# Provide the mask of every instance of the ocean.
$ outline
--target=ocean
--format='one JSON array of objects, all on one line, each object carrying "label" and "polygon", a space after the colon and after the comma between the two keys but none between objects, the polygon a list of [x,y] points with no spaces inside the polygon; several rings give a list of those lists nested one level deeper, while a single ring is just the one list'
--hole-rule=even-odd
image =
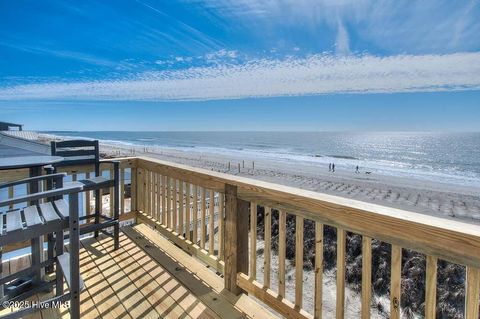
[{"label": "ocean", "polygon": [[135,146],[159,147],[197,152],[243,155],[247,158],[263,158],[294,163],[299,162],[315,165],[327,165],[334,162],[338,169],[354,169],[358,164],[362,170],[387,175],[417,178],[468,186],[469,185],[480,186],[480,133],[395,132],[138,132],[112,131],[66,132],[52,131],[44,133],[72,137],[82,137],[102,140],[106,142]]}]

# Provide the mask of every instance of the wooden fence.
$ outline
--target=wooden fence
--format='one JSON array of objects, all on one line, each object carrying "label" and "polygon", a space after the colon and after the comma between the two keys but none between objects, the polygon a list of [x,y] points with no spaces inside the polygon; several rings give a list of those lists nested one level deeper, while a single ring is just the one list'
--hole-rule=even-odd
[{"label": "wooden fence", "polygon": [[[370,318],[372,307],[372,239],[391,245],[390,294],[390,318],[400,318],[401,312],[402,254],[406,248],[426,255],[425,318],[435,318],[437,306],[437,261],[441,259],[466,267],[465,290],[465,319],[479,319],[480,259],[480,227],[458,221],[454,221],[270,183],[205,170],[144,157],[120,158],[122,171],[121,208],[121,219],[136,218],[136,222],[143,222],[153,227],[167,238],[186,251],[204,262],[224,277],[225,288],[235,293],[247,292],[284,316],[295,318],[322,318],[324,268],[324,228],[329,227],[336,229],[336,318],[344,318],[346,306],[346,264],[347,234],[359,234],[362,239],[361,318]],[[304,223],[314,224],[315,243],[313,291],[304,291]],[[292,261],[295,269],[293,275],[294,291],[289,293],[286,283],[287,220],[294,220],[295,230],[295,256]],[[131,175],[131,192],[130,209],[125,209],[125,173],[127,169]],[[82,174],[88,174],[94,168],[82,167],[70,167],[65,170],[75,178]],[[275,239],[277,257],[272,249],[272,214],[278,222],[278,235]],[[4,180],[21,177],[25,172],[16,171],[0,176]],[[310,310],[305,309],[304,302],[306,294],[313,296],[314,307]],[[258,255],[260,241],[263,247],[262,259]],[[259,276],[257,269],[263,269],[263,276]],[[263,233],[263,237],[257,236],[258,229]],[[257,222],[258,215],[262,217],[262,223]],[[257,265],[257,260],[262,260],[264,265]],[[271,267],[274,259],[276,268]]]}]

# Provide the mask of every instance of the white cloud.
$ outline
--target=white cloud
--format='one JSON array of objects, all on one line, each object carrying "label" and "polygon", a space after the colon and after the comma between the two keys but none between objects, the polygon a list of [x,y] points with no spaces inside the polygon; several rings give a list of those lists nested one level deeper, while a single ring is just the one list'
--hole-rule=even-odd
[{"label": "white cloud", "polygon": [[336,50],[337,54],[342,55],[348,55],[350,52],[349,43],[349,39],[347,31],[342,23],[339,19],[338,24],[338,28],[335,46],[336,46]]},{"label": "white cloud", "polygon": [[205,57],[206,59],[211,61],[220,59],[225,58],[229,58],[233,59],[237,58],[238,52],[235,50],[230,50],[222,49],[217,51],[206,54]]},{"label": "white cloud", "polygon": [[341,93],[384,93],[429,91],[480,90],[480,53],[458,53],[445,55],[401,55],[385,57],[367,56],[351,56],[314,55],[304,59],[292,58],[285,60],[253,60],[241,65],[219,64],[213,67],[202,67],[171,71],[158,71],[145,73],[119,80],[64,83],[49,83],[20,85],[0,88],[0,100],[147,100],[158,101],[231,99],[257,97],[291,96]]}]

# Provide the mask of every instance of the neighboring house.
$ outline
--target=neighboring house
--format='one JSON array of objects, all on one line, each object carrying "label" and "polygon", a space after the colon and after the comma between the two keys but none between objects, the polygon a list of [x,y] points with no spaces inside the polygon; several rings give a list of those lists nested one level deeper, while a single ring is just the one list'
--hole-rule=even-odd
[{"label": "neighboring house", "polygon": [[[37,155],[50,155],[50,146],[37,141],[39,133],[30,131],[23,131],[23,125],[5,122],[0,122],[0,157],[5,156],[14,156]],[[18,130],[13,130],[10,128],[18,128]]]},{"label": "neighboring house", "polygon": [[22,124],[18,124],[6,122],[0,122],[0,131],[10,131],[14,129],[12,128],[16,128],[18,131],[22,131],[23,130],[23,126]]}]

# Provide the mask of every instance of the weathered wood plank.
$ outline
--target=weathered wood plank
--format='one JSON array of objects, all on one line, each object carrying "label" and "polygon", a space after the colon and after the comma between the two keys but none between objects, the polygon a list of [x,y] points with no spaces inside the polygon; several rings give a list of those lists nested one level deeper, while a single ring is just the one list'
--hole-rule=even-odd
[{"label": "weathered wood plank", "polygon": [[200,245],[202,249],[205,249],[206,237],[206,190],[203,186],[201,189],[201,219],[200,223],[201,233],[201,245]]},{"label": "weathered wood plank", "polygon": [[304,244],[304,221],[302,217],[296,215],[296,221],[295,244],[295,305],[299,308],[303,308],[303,256],[304,252],[303,248]]},{"label": "weathered wood plank", "polygon": [[257,205],[255,202],[251,202],[250,205],[250,265],[249,274],[250,278],[256,279],[257,274],[256,272],[257,262],[256,264],[257,258]]},{"label": "weathered wood plank", "polygon": [[179,206],[178,213],[178,233],[182,235],[183,237],[184,231],[184,196],[183,181],[179,180],[178,183],[179,183],[178,188],[178,208]]},{"label": "weathered wood plank", "polygon": [[137,169],[135,168],[131,168],[131,205],[130,210],[132,211],[136,211],[138,210],[137,201],[137,183],[138,185],[137,176]]},{"label": "weathered wood plank", "polygon": [[166,217],[167,222],[166,224],[168,228],[172,228],[172,194],[171,183],[171,179],[168,175],[167,178],[167,185],[166,183],[167,191],[167,215],[167,219]]},{"label": "weathered wood plank", "polygon": [[271,281],[271,238],[272,232],[271,225],[271,215],[272,211],[270,207],[264,207],[264,286],[270,289]]},{"label": "weathered wood plank", "polygon": [[425,319],[436,319],[436,304],[437,282],[437,258],[433,256],[426,256],[426,283],[425,306]]},{"label": "weathered wood plank", "polygon": [[157,173],[156,176],[156,191],[157,189],[156,198],[156,202],[157,220],[160,221],[161,221],[162,217],[162,177],[161,175]]},{"label": "weathered wood plank", "polygon": [[284,298],[285,296],[285,291],[286,287],[285,282],[286,271],[285,267],[286,257],[286,212],[282,210],[279,210],[279,234],[278,241],[279,239],[278,248],[278,257],[279,261],[278,276],[278,294]]},{"label": "weathered wood plank", "polygon": [[[238,314],[240,317],[273,319],[277,318],[260,305],[244,294],[236,296],[224,289],[224,284],[222,279],[200,263],[196,261],[171,243],[157,234],[152,229],[139,225],[132,228],[126,229],[126,233],[142,247],[148,242],[145,238],[154,243],[159,249],[150,249],[147,251],[151,257],[156,259],[167,270],[175,274],[175,279],[189,289],[203,302],[216,312],[219,317],[224,318],[236,318]],[[240,314],[236,311],[232,311],[232,306],[224,304],[225,300],[243,313]],[[190,280],[193,279],[190,273],[195,275],[195,280]],[[183,268],[188,269],[188,272],[183,271]],[[169,256],[174,256],[174,259],[170,259]],[[208,287],[202,286],[204,282]],[[144,237],[137,235],[144,234]],[[202,278],[200,282],[197,278]],[[181,269],[178,270],[180,263]]]},{"label": "weathered wood plank", "polygon": [[[107,281],[106,276],[109,275],[98,268],[92,257],[90,243],[94,242],[94,239],[87,239],[86,241],[82,241],[80,247],[80,269],[87,289],[83,291],[88,291],[88,301],[92,301],[89,310],[92,318],[108,318],[112,319],[121,318],[133,318],[131,316],[113,289]],[[81,308],[81,313],[84,314],[86,310],[82,306],[84,303],[85,299],[82,299]],[[82,292],[81,298],[86,296]]]},{"label": "weathered wood plank", "polygon": [[336,319],[343,319],[345,314],[345,265],[346,237],[346,233],[344,229],[337,228],[337,263],[336,286]]},{"label": "weathered wood plank", "polygon": [[198,222],[197,224],[198,218],[198,189],[197,185],[193,185],[193,212],[192,210],[193,217],[193,227],[192,236],[193,236],[192,240],[196,245],[198,242]]},{"label": "weathered wood plank", "polygon": [[144,199],[145,197],[144,192],[145,194],[144,172],[144,169],[139,168],[138,170],[137,168],[137,206],[139,211],[145,212],[145,203]]},{"label": "weathered wood plank", "polygon": [[146,170],[144,174],[146,188],[145,192],[145,202],[146,212],[151,216],[152,216],[151,201],[151,196],[152,192],[151,187],[151,171],[147,170]]},{"label": "weathered wood plank", "polygon": [[185,230],[187,240],[191,240],[191,184],[187,183],[185,183],[186,190],[185,199],[185,205],[186,209],[185,214],[186,232]]},{"label": "weathered wood plank", "polygon": [[210,189],[209,194],[209,252],[212,256],[214,254],[215,238],[214,233],[215,235],[215,230],[214,221],[215,217],[214,216],[214,210],[215,208],[214,203],[215,199],[214,196],[214,191]]},{"label": "weathered wood plank", "polygon": [[315,285],[314,308],[314,319],[322,319],[323,299],[323,241],[324,227],[322,223],[316,222],[315,225]]},{"label": "weathered wood plank", "polygon": [[[144,307],[142,316],[149,316],[151,317],[157,314],[161,317],[168,318],[192,318],[186,309],[182,308],[174,298],[177,288],[185,291],[172,275],[168,276],[170,280],[176,282],[176,285],[170,286],[168,280],[161,281],[158,285],[151,273],[156,271],[151,267],[159,268],[158,273],[165,273],[165,269],[160,265],[156,264],[147,254],[126,236],[122,235],[120,249],[115,251],[107,240],[98,240],[99,245],[99,250],[104,254],[109,255],[111,259],[117,263],[124,277],[129,279],[129,284],[141,299],[136,302]],[[142,266],[150,264],[148,271],[144,271]]]},{"label": "weathered wood plank", "polygon": [[103,248],[97,240],[93,239],[86,243],[82,243],[86,249],[95,249],[100,253],[96,255],[92,254],[88,255],[101,273],[112,290],[117,297],[122,306],[125,307],[127,313],[135,318],[159,318],[160,314],[153,309],[146,298],[142,294],[133,284],[126,275],[115,259],[110,256]]},{"label": "weathered wood plank", "polygon": [[247,274],[242,273],[237,274],[237,280],[238,286],[248,293],[254,296],[263,302],[276,311],[277,311],[287,318],[300,319],[311,319],[313,318],[310,314],[305,311],[301,309],[296,308],[296,306],[288,300],[283,298],[272,290],[262,285],[258,282],[250,279]]},{"label": "weathered wood plank", "polygon": [[390,300],[390,319],[400,319],[401,285],[401,275],[402,253],[402,248],[396,245],[392,245],[391,262],[391,277]]},{"label": "weathered wood plank", "polygon": [[177,222],[178,212],[178,194],[177,181],[176,179],[172,179],[172,205],[172,227],[173,231],[178,232],[178,226]]},{"label": "weathered wood plank", "polygon": [[219,193],[219,222],[219,231],[218,229],[219,237],[219,258],[220,260],[224,260],[224,247],[225,229],[224,222],[225,224],[224,207],[224,195],[223,193]]},{"label": "weathered wood plank", "polygon": [[167,226],[168,225],[167,222],[168,207],[167,190],[167,183],[168,177],[162,175],[162,221],[161,221],[163,225]]},{"label": "weathered wood plank", "polygon": [[480,269],[473,268],[471,267],[467,267],[466,276],[466,295],[465,308],[466,312],[465,315],[465,319],[479,319],[479,305],[480,283]]},{"label": "weathered wood plank", "polygon": [[362,241],[362,282],[361,305],[361,313],[362,319],[369,319],[371,314],[371,296],[372,290],[371,286],[372,266],[372,250],[371,243],[372,239],[366,236],[363,236]]},{"label": "weathered wood plank", "polygon": [[224,262],[220,260],[215,256],[210,255],[207,250],[203,249],[197,244],[190,241],[186,240],[186,238],[174,232],[166,226],[156,221],[146,214],[144,213],[138,213],[138,220],[154,228],[165,237],[180,247],[185,251],[201,260],[206,264],[221,273],[224,273]]},{"label": "weathered wood plank", "polygon": [[237,285],[237,273],[241,272],[245,273],[248,272],[248,225],[249,203],[241,200],[237,200],[237,190],[235,186],[227,185],[225,187],[226,204],[225,211],[225,269],[224,273],[225,287],[227,290],[237,295],[241,293],[241,289]]}]

